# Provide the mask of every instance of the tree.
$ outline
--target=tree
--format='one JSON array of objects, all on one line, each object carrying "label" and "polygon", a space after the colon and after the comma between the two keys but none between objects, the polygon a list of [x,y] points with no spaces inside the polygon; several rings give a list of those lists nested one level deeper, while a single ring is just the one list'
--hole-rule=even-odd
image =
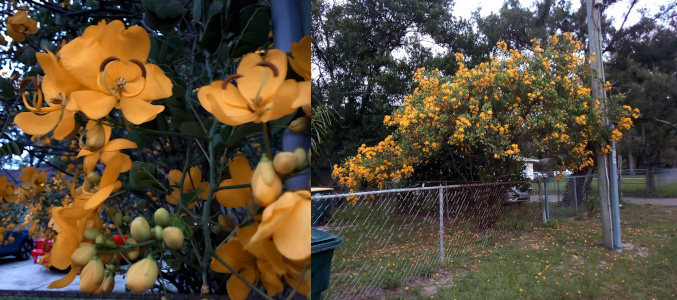
[{"label": "tree", "polygon": [[[471,69],[465,66],[463,54],[457,54],[459,69],[454,76],[444,76],[439,70],[425,71],[420,68],[413,79],[420,85],[393,114],[384,118],[384,124],[395,127],[394,132],[375,146],[362,145],[358,150],[358,154],[334,169],[334,174],[343,184],[358,189],[363,182],[381,187],[387,182],[411,176],[415,170],[415,164],[454,170],[465,182],[475,181],[486,182],[509,181],[520,177],[521,169],[517,156],[527,144],[536,151],[554,159],[559,169],[581,169],[593,165],[593,151],[609,152],[608,140],[617,141],[632,124],[632,115],[637,112],[627,106],[621,107],[612,101],[609,106],[609,117],[619,123],[619,128],[614,130],[602,127],[598,101],[592,99],[588,88],[592,74],[581,43],[574,40],[571,34],[551,36],[544,49],[537,40],[530,52],[508,51],[505,42],[499,42],[500,55]],[[480,219],[479,230],[492,226],[501,207],[502,199],[478,199],[477,209],[492,212]],[[447,162],[442,165],[436,165],[440,161]]]}]

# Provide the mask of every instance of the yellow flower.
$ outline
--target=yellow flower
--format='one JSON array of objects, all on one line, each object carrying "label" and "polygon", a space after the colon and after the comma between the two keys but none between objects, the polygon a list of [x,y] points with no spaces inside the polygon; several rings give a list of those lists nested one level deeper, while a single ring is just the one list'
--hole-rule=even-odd
[{"label": "yellow flower", "polygon": [[[250,122],[266,122],[270,120],[278,119],[295,111],[294,103],[299,94],[299,83],[291,79],[285,80],[287,69],[287,55],[279,49],[271,49],[263,59],[259,54],[253,53],[244,56],[237,69],[238,74],[232,75],[224,81],[213,81],[211,85],[202,87],[197,94],[202,106],[222,123],[235,126]],[[232,83],[231,78],[237,82],[237,87]]]},{"label": "yellow flower", "polygon": [[311,40],[310,36],[304,36],[299,43],[293,42],[291,49],[291,54],[292,56],[288,58],[289,62],[294,71],[301,76],[307,81],[311,80]]},{"label": "yellow flower", "polygon": [[15,193],[15,187],[12,183],[8,182],[6,177],[4,176],[0,178],[0,202],[1,204],[2,200],[13,203],[15,203],[18,201],[18,197]]},{"label": "yellow flower", "polygon": [[172,95],[172,82],[157,65],[143,63],[147,60],[150,50],[150,39],[146,30],[138,26],[132,26],[127,29],[121,21],[115,20],[108,24],[104,21],[87,28],[82,35],[64,46],[60,51],[60,55],[63,67],[88,89],[73,92],[71,96],[81,111],[91,119],[100,119],[109,114],[113,108],[119,108],[126,119],[130,122],[138,125],[154,119],[158,114],[164,110],[164,106],[151,104],[152,100],[162,99]]},{"label": "yellow flower", "polygon": [[[120,158],[120,172],[126,172],[130,170],[132,165],[131,159],[126,155],[121,153],[120,150],[124,149],[137,148],[137,146],[134,142],[121,138],[110,141],[111,127],[106,125],[102,125],[104,130],[104,146],[97,150],[93,151],[82,148],[76,157],[85,156],[84,165],[86,172],[89,173],[93,171],[98,161],[100,161],[108,166],[113,158],[118,157]],[[85,129],[92,129],[98,122],[90,120]]]},{"label": "yellow flower", "polygon": [[44,172],[38,172],[35,168],[31,167],[27,167],[22,169],[23,174],[20,175],[20,179],[25,183],[21,186],[27,190],[31,189],[35,192],[39,192],[44,190],[45,184],[47,177],[47,173],[43,171]]},{"label": "yellow flower", "polygon": [[307,259],[310,255],[311,246],[310,243],[310,221],[311,199],[309,190],[300,190],[284,193],[279,199],[264,209],[261,223],[255,235],[251,239],[250,244],[272,237],[275,245],[281,254],[290,259],[295,260],[300,260]]},{"label": "yellow flower", "polygon": [[[228,166],[231,178],[223,181],[220,185],[221,187],[235,185],[250,184],[254,173],[244,155],[240,155],[229,161]],[[236,189],[227,189],[216,191],[216,200],[224,207],[243,207],[251,205],[252,201],[251,188],[238,188]]]},{"label": "yellow flower", "polygon": [[28,17],[28,13],[25,11],[17,11],[16,13],[7,19],[7,35],[17,42],[23,42],[25,39],[25,34],[35,34],[38,29],[37,25],[37,21]]},{"label": "yellow flower", "polygon": [[[54,130],[54,139],[61,140],[75,134],[79,126],[74,117],[78,110],[74,101],[70,101],[70,93],[82,88],[82,85],[69,73],[65,70],[57,57],[52,53],[48,51],[45,53],[37,53],[36,57],[41,67],[45,73],[38,91],[38,102],[36,107],[32,107],[26,100],[25,95],[22,88],[22,97],[26,106],[32,112],[24,112],[20,113],[15,117],[14,121],[26,134],[42,136]],[[42,94],[44,94],[44,98],[50,107],[42,107]],[[37,80],[33,80],[34,85],[37,86]],[[26,83],[26,78],[22,84]]]},{"label": "yellow flower", "polygon": [[[189,172],[186,176],[183,182],[183,194],[202,188],[202,192],[198,196],[199,199],[206,200],[209,193],[209,182],[202,182],[200,169],[196,166],[190,168]],[[168,175],[171,186],[177,186],[172,188],[171,194],[166,196],[166,200],[170,203],[176,205],[178,204],[181,197],[181,192],[178,186],[181,180],[183,173],[179,170],[171,170]],[[189,210],[197,204],[196,200],[188,205]]]}]

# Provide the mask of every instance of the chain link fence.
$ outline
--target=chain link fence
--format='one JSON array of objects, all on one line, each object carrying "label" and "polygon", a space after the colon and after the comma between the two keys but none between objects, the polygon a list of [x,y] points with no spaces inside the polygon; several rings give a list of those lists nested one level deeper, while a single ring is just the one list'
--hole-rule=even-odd
[{"label": "chain link fence", "polygon": [[539,197],[543,214],[543,221],[546,222],[551,219],[558,218],[580,217],[589,212],[593,211],[598,205],[599,201],[596,175],[590,175],[586,176],[566,176],[558,180],[554,177],[548,177],[540,178],[532,184],[537,185],[540,192]]},{"label": "chain link fence", "polygon": [[539,185],[531,182],[512,182],[507,183],[461,185],[399,189],[347,194],[313,196],[313,226],[341,237],[345,245],[335,249],[331,272],[330,288],[322,294],[325,299],[336,299],[386,298],[385,290],[402,285],[408,278],[434,275],[440,267],[474,255],[488,246],[493,246],[499,241],[503,241],[509,236],[519,236],[521,231],[535,224],[543,221],[542,196]]}]

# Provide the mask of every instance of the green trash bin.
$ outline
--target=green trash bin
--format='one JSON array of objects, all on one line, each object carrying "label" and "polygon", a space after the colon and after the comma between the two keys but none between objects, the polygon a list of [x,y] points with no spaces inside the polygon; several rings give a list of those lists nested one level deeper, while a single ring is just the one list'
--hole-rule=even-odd
[{"label": "green trash bin", "polygon": [[[312,199],[311,206],[312,215],[311,216],[311,226],[318,226],[325,225],[329,217],[331,209],[331,203],[329,199]],[[335,189],[331,188],[311,187],[311,196],[328,195]]]},{"label": "green trash bin", "polygon": [[313,228],[311,228],[311,280],[312,284],[311,289],[311,299],[316,300],[320,300],[322,291],[328,290],[331,270],[331,263],[334,251],[334,249],[342,245],[343,245],[343,240],[338,236]]}]

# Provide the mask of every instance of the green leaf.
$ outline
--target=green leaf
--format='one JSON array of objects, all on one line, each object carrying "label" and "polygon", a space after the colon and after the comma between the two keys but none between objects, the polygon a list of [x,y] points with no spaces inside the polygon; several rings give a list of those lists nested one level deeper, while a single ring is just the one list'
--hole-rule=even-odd
[{"label": "green leaf", "polygon": [[242,228],[250,226],[254,224],[254,220],[252,219],[250,219],[240,224],[241,229]]},{"label": "green leaf", "polygon": [[220,134],[221,136],[221,140],[224,141],[228,141],[228,140],[231,135],[233,131],[233,126],[227,125],[223,127]]},{"label": "green leaf", "polygon": [[188,122],[192,121],[189,115],[185,113],[175,113],[177,114],[173,114],[171,118],[171,125],[177,129],[181,129],[181,125],[187,122]]},{"label": "green leaf", "polygon": [[185,122],[181,124],[180,128],[180,132],[184,134],[195,136],[204,136],[205,134],[201,127],[196,123],[194,122]]},{"label": "green leaf", "polygon": [[2,96],[6,98],[13,98],[15,94],[14,86],[13,85],[11,81],[5,78],[0,78],[0,91],[2,92]]},{"label": "green leaf", "polygon": [[231,134],[226,141],[226,146],[231,147],[238,145],[247,135],[258,132],[262,132],[262,125],[259,123],[248,123],[236,127],[233,129]]},{"label": "green leaf", "polygon": [[[181,199],[180,199],[184,206],[188,207],[188,205],[197,200],[198,195],[204,191],[202,189],[198,189],[189,192],[182,195]],[[190,178],[186,177],[185,180],[190,180]],[[193,224],[191,223],[186,223],[189,224]]]},{"label": "green leaf", "polygon": [[210,17],[216,14],[223,12],[224,5],[222,1],[223,0],[216,0],[210,5],[209,9],[208,14]]}]

